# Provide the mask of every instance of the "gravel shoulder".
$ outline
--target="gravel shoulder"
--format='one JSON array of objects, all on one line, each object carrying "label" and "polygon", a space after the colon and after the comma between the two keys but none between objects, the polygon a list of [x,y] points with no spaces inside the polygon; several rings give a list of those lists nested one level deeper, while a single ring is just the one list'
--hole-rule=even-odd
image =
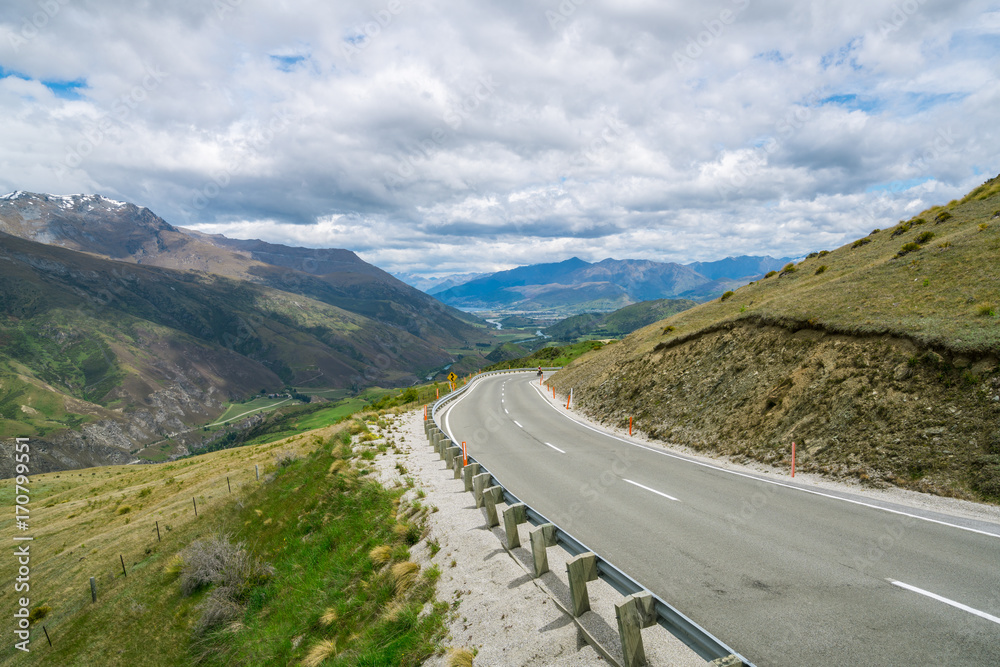
[{"label": "gravel shoulder", "polygon": [[[424,435],[422,410],[383,416],[389,425],[381,432],[373,427],[373,432],[394,442],[395,446],[374,460],[374,474],[387,487],[414,482],[402,502],[417,500],[431,508],[426,517],[427,536],[411,549],[411,557],[423,567],[437,566],[442,573],[437,586],[437,598],[453,606],[445,645],[452,649],[464,649],[475,654],[475,665],[578,666],[621,664],[621,651],[614,606],[624,598],[601,580],[588,585],[592,610],[575,620],[567,610],[571,607],[565,564],[569,557],[561,548],[548,549],[550,571],[537,579],[532,578],[530,551],[523,547],[508,552],[502,528],[486,529],[485,509],[475,507],[474,499],[430,447]],[[706,663],[664,629],[657,626],[643,630],[644,647],[650,665],[702,666]],[[431,657],[424,663],[432,667],[447,667],[450,653]],[[522,545],[528,545],[528,526],[518,526]],[[433,556],[431,544],[439,547]]]}]

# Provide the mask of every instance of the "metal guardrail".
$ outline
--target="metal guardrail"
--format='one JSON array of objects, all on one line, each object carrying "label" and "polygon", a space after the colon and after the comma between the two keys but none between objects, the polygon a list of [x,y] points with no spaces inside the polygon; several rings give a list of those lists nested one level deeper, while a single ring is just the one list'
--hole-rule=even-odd
[{"label": "metal guardrail", "polygon": [[[535,526],[550,524],[554,525],[556,543],[572,556],[588,553],[595,553],[598,577],[624,596],[645,592],[651,593],[657,623],[707,661],[734,656],[747,667],[755,667],[752,663],[680,611],[642,586],[628,575],[566,531],[529,506],[525,504],[525,512],[528,522]],[[459,397],[479,380],[488,376],[538,371],[536,367],[492,371],[476,375],[467,384],[436,401],[429,416],[434,425],[450,438],[451,434],[446,432],[437,422],[437,412],[447,404]],[[508,506],[523,502],[514,495],[480,462],[470,455],[468,463],[479,463],[481,473],[490,473],[490,486],[499,486],[502,490],[503,499]],[[562,367],[545,367],[544,371],[558,370]]]}]

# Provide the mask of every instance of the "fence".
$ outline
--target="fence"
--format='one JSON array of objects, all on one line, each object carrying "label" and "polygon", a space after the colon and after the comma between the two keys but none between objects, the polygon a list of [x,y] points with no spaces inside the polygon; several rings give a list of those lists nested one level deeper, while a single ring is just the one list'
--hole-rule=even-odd
[{"label": "fence", "polygon": [[[431,444],[454,471],[456,480],[462,476],[466,490],[473,492],[477,507],[485,507],[488,527],[500,525],[496,505],[501,502],[507,505],[502,514],[508,549],[521,547],[516,525],[528,523],[534,526],[529,535],[535,578],[549,571],[546,553],[547,547],[560,546],[573,558],[566,564],[574,616],[579,616],[590,609],[586,583],[600,578],[626,598],[616,605],[616,613],[626,667],[645,664],[641,629],[658,624],[691,648],[697,655],[717,666],[734,667],[753,667],[752,663],[665,601],[645,589],[636,581],[574,537],[512,494],[479,462],[464,453],[438,425],[437,416],[441,409],[485,377],[514,373],[535,372],[536,368],[519,368],[479,374],[466,384],[436,401],[425,424],[425,431]],[[544,368],[551,372],[559,368]]]}]

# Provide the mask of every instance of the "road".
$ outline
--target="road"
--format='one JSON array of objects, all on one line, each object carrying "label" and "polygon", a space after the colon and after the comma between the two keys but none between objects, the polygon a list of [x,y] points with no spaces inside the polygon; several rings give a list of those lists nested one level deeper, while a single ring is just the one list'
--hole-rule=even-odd
[{"label": "road", "polygon": [[914,509],[839,492],[724,469],[616,437],[577,421],[578,417],[546,398],[533,374],[484,377],[437,416],[454,441],[468,441],[469,452],[498,478],[508,490],[758,665],[1000,665],[1000,525]]}]

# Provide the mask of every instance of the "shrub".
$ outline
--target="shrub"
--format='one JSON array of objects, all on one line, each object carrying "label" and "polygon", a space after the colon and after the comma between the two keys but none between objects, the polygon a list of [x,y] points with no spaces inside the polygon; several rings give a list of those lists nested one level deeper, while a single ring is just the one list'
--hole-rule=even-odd
[{"label": "shrub", "polygon": [[780,277],[789,274],[794,273],[796,270],[794,263],[787,263],[783,268],[779,276]]},{"label": "shrub", "polygon": [[851,248],[854,249],[858,248],[871,242],[871,239],[868,237],[864,237],[853,242]]},{"label": "shrub", "polygon": [[828,265],[822,265],[816,268],[815,275],[819,275],[823,273],[828,269]]},{"label": "shrub", "polygon": [[898,225],[894,230],[891,236],[894,238],[903,234],[909,231],[911,227],[911,222],[903,222]]},{"label": "shrub", "polygon": [[663,332],[664,335],[676,331],[676,327],[672,325],[667,325],[669,326],[664,327]]},{"label": "shrub", "polygon": [[979,231],[985,231],[990,226],[986,223],[980,223],[978,226]]},{"label": "shrub", "polygon": [[899,257],[909,253],[920,249],[920,246],[916,243],[912,242],[908,242],[902,246],[901,250],[898,252],[896,256]]},{"label": "shrub", "polygon": [[948,211],[943,211],[935,217],[935,223],[940,224],[950,219],[953,215]]},{"label": "shrub", "polygon": [[819,257],[821,257],[821,258],[831,253],[827,250],[823,250],[819,252]]},{"label": "shrub", "polygon": [[819,252],[812,252],[807,255],[806,259],[810,259],[815,258],[819,256]]},{"label": "shrub", "polygon": [[408,591],[415,582],[420,568],[418,564],[409,561],[398,563],[391,568],[392,577],[395,583],[396,593],[400,595]]},{"label": "shrub", "polygon": [[774,276],[777,275],[777,271],[772,270],[772,271],[767,272],[764,277],[765,278],[769,278]]},{"label": "shrub", "polygon": [[879,228],[875,228],[870,232],[869,236],[873,236],[879,233],[882,230]]},{"label": "shrub", "polygon": [[993,304],[989,303],[982,303],[977,308],[977,312],[979,316],[986,317],[994,317],[996,313]]},{"label": "shrub", "polygon": [[942,249],[946,249],[950,247],[952,245],[950,241],[945,241],[939,244],[938,243],[938,247]]},{"label": "shrub", "polygon": [[725,301],[730,298],[734,295],[734,291],[730,290],[728,290],[723,293],[720,298],[720,301]]},{"label": "shrub", "polygon": [[244,605],[255,588],[267,582],[274,574],[274,568],[251,555],[244,547],[243,543],[231,544],[225,534],[192,543],[183,553],[184,563],[180,579],[181,594],[189,595],[203,586],[216,586],[199,607],[202,614],[195,628],[199,633],[217,625],[231,621],[239,617],[244,611]]},{"label": "shrub", "polygon": [[369,555],[374,565],[378,567],[388,563],[392,557],[392,551],[391,547],[384,545],[373,548],[370,552]]},{"label": "shrub", "polygon": [[117,512],[119,515],[123,515],[128,513],[131,511],[131,507],[127,505],[118,508]]},{"label": "shrub", "polygon": [[28,616],[28,620],[29,624],[33,624],[45,618],[51,610],[51,607],[47,605],[40,605],[31,611]]},{"label": "shrub", "polygon": [[922,225],[927,223],[926,219],[922,218],[915,218],[912,222],[913,225]]},{"label": "shrub", "polygon": [[289,466],[297,460],[298,460],[299,456],[293,452],[289,451],[282,451],[276,455],[276,463],[279,468],[284,468]]},{"label": "shrub", "polygon": [[923,245],[931,241],[934,237],[934,233],[929,231],[925,231],[918,235],[915,240],[917,244]]}]

